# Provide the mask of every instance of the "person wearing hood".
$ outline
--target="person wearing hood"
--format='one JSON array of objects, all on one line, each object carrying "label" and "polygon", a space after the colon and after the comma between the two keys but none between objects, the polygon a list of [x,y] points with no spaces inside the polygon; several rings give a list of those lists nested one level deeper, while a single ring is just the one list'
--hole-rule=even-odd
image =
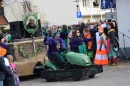
[{"label": "person wearing hood", "polygon": [[48,45],[48,49],[49,47],[48,52],[48,56],[49,60],[56,62],[60,67],[61,65],[61,69],[62,68],[66,67],[65,60],[66,59],[62,57],[65,57],[60,54],[60,53],[66,50],[65,44],[64,43],[62,39],[58,37],[61,35],[57,32],[55,33],[53,33],[53,37],[50,37],[48,40],[47,37],[45,37],[44,42],[45,45]]},{"label": "person wearing hood", "polygon": [[109,30],[108,31],[108,36],[107,43],[108,41],[107,46],[107,50],[109,61],[109,65],[111,65],[115,66],[119,63],[117,62],[118,50],[118,45],[117,40],[116,33],[113,23],[109,23],[108,26]]},{"label": "person wearing hood", "polygon": [[70,31],[68,30],[66,25],[63,25],[62,28],[60,35],[60,38],[63,39],[64,43],[65,43],[66,49],[70,49],[68,47],[68,35]]},{"label": "person wearing hood", "polygon": [[86,43],[90,41],[92,41],[93,38],[87,39],[83,37],[80,37],[80,31],[75,29],[72,33],[72,37],[69,43],[71,51],[73,51],[78,53],[87,54],[86,47],[84,44],[84,41]]}]

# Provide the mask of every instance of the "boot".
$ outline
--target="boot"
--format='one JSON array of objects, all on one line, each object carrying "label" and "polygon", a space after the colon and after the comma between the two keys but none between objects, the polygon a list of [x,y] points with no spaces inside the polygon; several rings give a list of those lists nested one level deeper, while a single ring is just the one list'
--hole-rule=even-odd
[{"label": "boot", "polygon": [[118,65],[117,58],[118,57],[114,58],[113,59],[113,64],[111,65],[116,66]]},{"label": "boot", "polygon": [[109,64],[107,65],[111,66],[113,63],[113,59],[111,58],[109,58]]}]

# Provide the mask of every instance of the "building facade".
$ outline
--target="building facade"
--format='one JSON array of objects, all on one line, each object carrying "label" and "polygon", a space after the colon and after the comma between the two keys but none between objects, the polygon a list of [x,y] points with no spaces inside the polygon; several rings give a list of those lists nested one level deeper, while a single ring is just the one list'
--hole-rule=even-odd
[{"label": "building facade", "polygon": [[105,12],[110,12],[110,10],[100,10],[100,0],[79,0],[79,7],[82,14],[82,19],[84,22],[88,22],[88,21],[92,22],[96,22],[100,20],[105,20]]}]

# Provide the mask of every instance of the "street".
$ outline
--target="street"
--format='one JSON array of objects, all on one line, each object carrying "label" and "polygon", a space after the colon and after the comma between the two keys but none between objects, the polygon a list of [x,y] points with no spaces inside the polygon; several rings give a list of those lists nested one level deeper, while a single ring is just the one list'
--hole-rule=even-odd
[{"label": "street", "polygon": [[19,86],[130,86],[130,61],[128,60],[126,61],[120,61],[118,66],[104,66],[104,72],[96,75],[95,77],[90,79],[91,78],[84,78],[79,81],[73,81],[73,79],[61,79],[54,82],[46,82],[46,80],[44,79],[40,79],[39,77],[33,76],[21,78],[21,85]]}]

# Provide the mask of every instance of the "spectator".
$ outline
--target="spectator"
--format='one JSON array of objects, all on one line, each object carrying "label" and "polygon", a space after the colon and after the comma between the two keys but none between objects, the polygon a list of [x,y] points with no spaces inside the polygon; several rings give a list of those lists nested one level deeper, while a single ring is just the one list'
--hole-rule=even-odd
[{"label": "spectator", "polygon": [[116,38],[116,31],[115,31],[113,23],[109,23],[108,28],[109,28],[108,33],[108,37],[107,50],[108,55],[109,59],[109,65],[114,65],[114,66],[118,64],[117,60],[118,52],[118,44]]},{"label": "spectator", "polygon": [[7,33],[6,38],[6,43],[10,43],[12,41],[12,37],[10,33],[11,32]]},{"label": "spectator", "polygon": [[66,25],[63,25],[62,28],[60,35],[60,37],[64,42],[66,49],[69,49],[68,44],[68,35],[70,31],[68,29]]},{"label": "spectator", "polygon": [[12,55],[8,55],[7,57],[9,61],[10,67],[11,72],[12,71],[14,77],[15,85],[16,86],[20,86],[20,82],[18,73],[18,69],[16,65],[13,61],[13,56]]},{"label": "spectator", "polygon": [[[86,28],[83,30],[84,36],[86,39],[90,39],[91,37],[91,35],[88,29],[89,28]],[[86,44],[87,50],[91,50],[92,48],[92,41],[87,43]]]},{"label": "spectator", "polygon": [[[86,43],[92,40],[92,39],[87,39],[82,37],[81,39],[80,33],[79,30],[74,30],[74,32],[72,32],[72,37],[69,43],[70,44],[70,49],[71,49],[71,51],[78,52],[78,53],[87,54],[87,51],[86,51],[86,46],[82,43],[85,42]],[[83,38],[83,39],[82,38]]]},{"label": "spectator", "polygon": [[77,28],[74,27],[72,28],[71,29],[71,30],[69,34],[68,35],[69,39],[73,38],[72,37],[72,32]]},{"label": "spectator", "polygon": [[44,27],[42,27],[42,36],[45,36],[46,32],[46,28]]}]

